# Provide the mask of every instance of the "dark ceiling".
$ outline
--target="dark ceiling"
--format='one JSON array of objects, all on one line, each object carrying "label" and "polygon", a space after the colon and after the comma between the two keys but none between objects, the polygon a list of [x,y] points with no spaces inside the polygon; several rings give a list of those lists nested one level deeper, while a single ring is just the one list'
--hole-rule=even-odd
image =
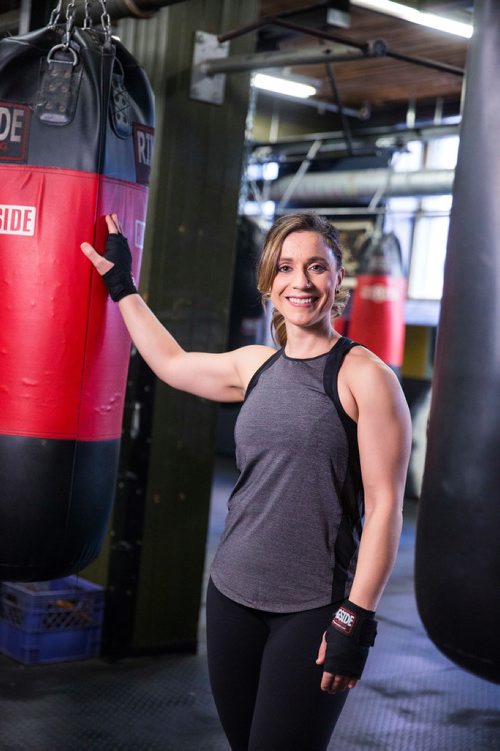
[{"label": "dark ceiling", "polygon": [[[452,115],[459,113],[463,78],[459,72],[465,68],[468,40],[451,34],[427,28],[377,12],[350,5],[348,29],[326,24],[326,6],[349,6],[340,0],[313,6],[301,0],[261,0],[261,18],[278,16],[294,23],[361,44],[382,39],[390,54],[383,57],[336,63],[331,69],[341,102],[346,107],[366,110],[379,122],[384,121],[384,113],[391,121],[391,113],[397,112],[396,119],[400,119],[405,109],[423,107]],[[274,25],[270,22],[259,31],[259,49],[298,50],[330,47],[335,49],[335,44],[327,38],[318,38]],[[290,75],[298,74],[319,80],[318,99],[333,103],[337,101],[331,78],[325,64],[296,65],[288,69]],[[470,23],[472,19],[471,2],[412,2],[403,0],[403,4],[429,12],[437,13]],[[428,65],[429,61],[449,66],[454,70],[440,70]],[[415,63],[401,58],[415,58]]]}]

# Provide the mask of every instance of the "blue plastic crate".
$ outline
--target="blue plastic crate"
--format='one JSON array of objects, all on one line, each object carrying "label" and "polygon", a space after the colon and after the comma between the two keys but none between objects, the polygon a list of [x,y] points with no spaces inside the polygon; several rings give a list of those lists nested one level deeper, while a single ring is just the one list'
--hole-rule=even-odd
[{"label": "blue plastic crate", "polygon": [[75,575],[47,582],[27,583],[2,583],[1,588],[0,631],[0,651],[5,654],[25,664],[56,662],[82,659],[97,656],[100,650],[104,600],[104,589]]}]

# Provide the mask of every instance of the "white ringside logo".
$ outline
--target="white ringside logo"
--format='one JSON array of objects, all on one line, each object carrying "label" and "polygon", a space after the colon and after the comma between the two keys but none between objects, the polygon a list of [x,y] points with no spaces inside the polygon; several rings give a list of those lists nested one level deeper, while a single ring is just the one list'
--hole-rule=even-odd
[{"label": "white ringside logo", "polygon": [[36,207],[32,206],[6,205],[0,204],[0,234],[27,236],[33,236],[35,232],[36,212]]}]

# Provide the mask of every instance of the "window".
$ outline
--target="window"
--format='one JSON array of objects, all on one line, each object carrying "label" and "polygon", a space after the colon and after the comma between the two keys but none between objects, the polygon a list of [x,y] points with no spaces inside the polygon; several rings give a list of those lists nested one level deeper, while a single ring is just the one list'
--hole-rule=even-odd
[{"label": "window", "polygon": [[[388,211],[386,219],[386,229],[394,231],[401,242],[405,264],[409,264],[408,285],[408,298],[416,300],[440,300],[442,295],[444,267],[449,225],[449,218],[452,202],[452,195],[440,195],[421,198],[393,198],[388,203]],[[393,166],[394,170],[443,169],[454,169],[457,161],[459,136],[448,136],[433,140],[426,144],[412,142],[408,144],[408,152],[397,156],[397,160]]]}]

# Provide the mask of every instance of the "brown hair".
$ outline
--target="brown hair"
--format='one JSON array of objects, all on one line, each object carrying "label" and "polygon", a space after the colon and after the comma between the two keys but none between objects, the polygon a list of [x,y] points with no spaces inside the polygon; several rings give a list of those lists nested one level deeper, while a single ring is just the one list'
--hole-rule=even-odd
[{"label": "brown hair", "polygon": [[[278,269],[278,264],[284,240],[293,232],[310,231],[318,233],[332,251],[335,257],[337,269],[342,268],[343,252],[339,239],[338,230],[326,219],[313,212],[284,215],[277,219],[271,227],[266,237],[262,253],[257,268],[257,285],[263,304],[269,299],[271,288]],[[273,308],[271,327],[273,331],[273,337],[280,346],[284,346],[287,342],[285,321],[282,315]],[[341,289],[335,294],[335,298],[332,308],[332,319],[341,315],[349,297],[349,290]]]}]

